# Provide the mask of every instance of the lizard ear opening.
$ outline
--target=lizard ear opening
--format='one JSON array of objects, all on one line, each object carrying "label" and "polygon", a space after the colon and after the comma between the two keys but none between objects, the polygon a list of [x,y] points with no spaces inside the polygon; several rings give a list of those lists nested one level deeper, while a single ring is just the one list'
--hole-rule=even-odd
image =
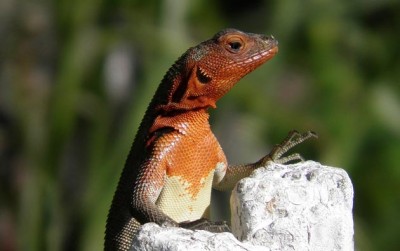
[{"label": "lizard ear opening", "polygon": [[205,84],[209,83],[212,79],[202,68],[198,67],[197,66],[196,75],[196,76],[200,83]]}]

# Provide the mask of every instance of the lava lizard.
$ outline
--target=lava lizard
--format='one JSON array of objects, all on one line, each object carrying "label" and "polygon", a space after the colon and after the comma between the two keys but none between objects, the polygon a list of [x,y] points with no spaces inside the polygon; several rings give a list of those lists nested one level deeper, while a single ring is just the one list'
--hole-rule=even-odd
[{"label": "lava lizard", "polygon": [[128,156],[117,187],[107,219],[105,241],[105,250],[127,250],[131,247],[133,238],[141,224],[154,222],[162,226],[172,226],[206,230],[214,232],[230,231],[226,222],[212,222],[208,220],[211,194],[211,189],[224,190],[232,189],[239,179],[249,176],[254,169],[267,165],[268,160],[283,163],[302,158],[298,154],[282,157],[289,149],[307,139],[316,136],[312,131],[301,134],[295,131],[290,132],[287,138],[280,144],[275,146],[270,153],[254,163],[234,166],[228,165],[225,155],[210,128],[208,108],[216,108],[216,101],[229,91],[240,79],[273,57],[278,51],[278,43],[273,37],[243,32],[233,29],[224,29],[208,40],[187,50],[172,66],[165,75],[145,113]]}]

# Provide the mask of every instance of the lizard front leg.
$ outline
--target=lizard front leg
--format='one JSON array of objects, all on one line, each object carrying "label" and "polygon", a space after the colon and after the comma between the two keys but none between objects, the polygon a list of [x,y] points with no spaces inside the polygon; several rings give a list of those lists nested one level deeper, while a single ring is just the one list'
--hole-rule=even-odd
[{"label": "lizard front leg", "polygon": [[285,164],[291,161],[297,160],[300,161],[304,161],[303,157],[299,153],[295,153],[285,157],[281,157],[295,146],[303,142],[308,139],[313,138],[318,138],[317,134],[311,130],[301,134],[297,130],[293,130],[289,132],[289,133],[282,143],[275,145],[271,152],[255,163],[257,167],[265,166],[268,162],[272,161],[276,163]]},{"label": "lizard front leg", "polygon": [[302,161],[304,160],[299,153],[295,153],[285,157],[281,157],[295,146],[303,142],[308,139],[313,138],[317,138],[317,134],[311,131],[308,131],[302,134],[297,131],[293,130],[289,132],[288,136],[284,139],[282,143],[275,145],[271,152],[262,158],[258,161],[254,163],[239,165],[229,165],[226,169],[222,170],[216,170],[215,179],[213,186],[213,188],[222,191],[226,191],[231,190],[240,179],[247,177],[256,169],[260,167],[266,166],[268,162],[273,162],[283,164],[296,160]]}]

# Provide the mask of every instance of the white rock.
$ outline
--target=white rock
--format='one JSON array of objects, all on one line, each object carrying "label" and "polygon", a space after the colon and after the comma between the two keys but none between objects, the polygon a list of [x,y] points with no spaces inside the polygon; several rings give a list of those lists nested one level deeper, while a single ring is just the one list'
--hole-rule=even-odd
[{"label": "white rock", "polygon": [[354,250],[352,209],[353,201],[353,190],[351,182],[346,172],[342,169],[324,166],[315,162],[309,161],[293,165],[285,165],[273,164],[255,171],[249,178],[242,179],[236,186],[232,193],[231,200],[231,206],[232,216],[231,221],[233,234],[240,240],[268,247],[273,250]]},{"label": "white rock", "polygon": [[131,250],[140,251],[144,250],[149,251],[163,251],[172,250],[176,251],[199,250],[244,251],[252,250],[269,251],[270,249],[263,247],[257,247],[257,246],[238,241],[231,233],[219,233],[217,234],[205,231],[199,230],[194,231],[181,228],[163,228],[154,223],[147,223],[141,227],[141,229],[138,234],[134,239]]},{"label": "white rock", "polygon": [[236,186],[232,193],[231,199],[232,221],[232,231],[239,241],[230,233],[221,233],[217,234],[199,230],[193,231],[180,228],[163,228],[153,223],[144,224],[134,240],[132,250],[227,250],[231,251],[242,250],[338,250],[354,250],[353,235],[352,205],[353,201],[353,190],[351,182],[346,172],[341,169],[323,166],[315,162],[309,161],[293,165],[285,165],[273,164],[257,170],[248,178],[242,179]]}]

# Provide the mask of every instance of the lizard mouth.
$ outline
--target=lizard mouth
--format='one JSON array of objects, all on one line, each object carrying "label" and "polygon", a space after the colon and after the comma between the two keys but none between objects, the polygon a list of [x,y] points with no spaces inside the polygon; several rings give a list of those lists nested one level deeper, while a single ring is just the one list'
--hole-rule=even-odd
[{"label": "lizard mouth", "polygon": [[262,52],[259,56],[260,57],[267,57],[267,59],[273,58],[272,57],[276,54],[277,54],[278,50],[278,46],[275,44],[274,43],[273,47],[267,50]]},{"label": "lizard mouth", "polygon": [[277,43],[275,43],[272,48],[268,50],[270,54],[274,55],[278,52],[278,48]]},{"label": "lizard mouth", "polygon": [[256,54],[255,54],[248,59],[243,62],[246,63],[255,62],[257,61],[264,62],[270,59],[276,54],[277,54],[278,50],[278,47],[275,43],[274,45],[273,43],[272,48],[262,51]]}]

